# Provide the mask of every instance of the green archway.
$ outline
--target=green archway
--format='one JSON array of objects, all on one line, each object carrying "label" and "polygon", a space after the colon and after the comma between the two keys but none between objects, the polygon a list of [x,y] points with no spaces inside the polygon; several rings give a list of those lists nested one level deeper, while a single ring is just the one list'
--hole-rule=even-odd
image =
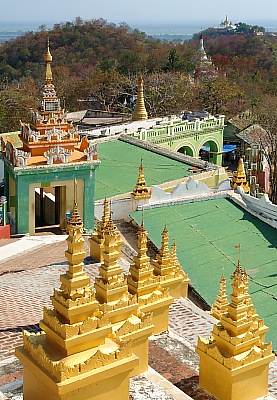
[{"label": "green archway", "polygon": [[177,151],[177,152],[193,157],[194,155],[193,149],[191,147],[187,146],[184,146],[180,147]]},{"label": "green archway", "polygon": [[211,140],[206,140],[199,148],[199,157],[214,164],[221,165],[221,158],[222,156],[219,148],[219,144],[215,141],[210,139]]}]

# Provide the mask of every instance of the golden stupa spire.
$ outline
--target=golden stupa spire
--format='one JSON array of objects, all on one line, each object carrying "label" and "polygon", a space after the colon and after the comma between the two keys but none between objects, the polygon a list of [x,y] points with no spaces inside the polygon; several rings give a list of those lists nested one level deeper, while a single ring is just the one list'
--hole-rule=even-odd
[{"label": "golden stupa spire", "polygon": [[[174,238],[171,248],[171,256],[172,264],[174,265],[175,271],[183,271],[180,263],[177,256],[177,250],[176,241]],[[185,274],[186,276],[187,278],[187,274]]]},{"label": "golden stupa spire", "polygon": [[228,300],[226,292],[226,279],[223,271],[222,274],[220,281],[220,287],[218,296],[211,308],[211,315],[220,320],[221,316],[227,312],[228,306]]},{"label": "golden stupa spire", "polygon": [[68,222],[67,227],[68,231],[73,230],[77,230],[77,229],[81,231],[82,234],[83,230],[83,223],[78,211],[77,198],[77,181],[78,180],[74,179],[74,205],[72,214]]},{"label": "golden stupa spire", "polygon": [[52,84],[52,69],[51,71],[52,56],[50,52],[50,42],[48,37],[47,47],[47,51],[45,55],[44,59],[46,63],[46,85],[48,85]]},{"label": "golden stupa spire", "polygon": [[117,236],[119,235],[118,231],[115,226],[112,219],[112,202],[110,199],[110,211],[109,218],[104,229],[104,236],[106,235],[113,236]]},{"label": "golden stupa spire", "polygon": [[148,119],[148,115],[146,110],[144,101],[143,84],[143,79],[141,73],[138,78],[138,92],[137,99],[136,103],[135,108],[132,114],[132,120],[135,121],[144,120]]},{"label": "golden stupa spire", "polygon": [[[56,288],[54,296],[51,298],[54,306],[63,316],[66,322],[73,323],[83,320],[88,316],[87,311],[82,309],[86,302],[93,305],[95,302],[94,296],[89,278],[83,270],[84,262],[86,255],[83,247],[84,241],[82,234],[83,232],[83,222],[78,212],[77,197],[77,182],[74,178],[74,206],[72,215],[68,222],[67,229],[69,234],[67,239],[68,249],[65,251],[65,255],[68,261],[68,270],[60,278],[62,285],[58,291]],[[80,315],[77,315],[71,311],[71,303],[64,300],[70,300],[75,303],[79,298],[83,298],[83,307],[80,306]]]},{"label": "golden stupa spire", "polygon": [[168,246],[169,238],[169,233],[166,224],[166,220],[165,218],[164,230],[163,228],[162,237],[161,248],[159,253],[161,257],[167,257],[170,255],[170,251]]},{"label": "golden stupa spire", "polygon": [[100,223],[100,233],[104,230],[106,226],[110,219],[109,208],[109,204],[107,198],[105,197],[103,205],[103,212],[102,219]]},{"label": "golden stupa spire", "polygon": [[138,230],[138,239],[137,252],[137,256],[134,257],[135,264],[137,268],[143,268],[149,264],[150,259],[151,258],[147,256],[147,249],[148,251],[147,242],[148,234],[144,226],[144,210],[142,210],[142,221],[141,225]]},{"label": "golden stupa spire", "polygon": [[150,189],[147,188],[146,182],[144,174],[144,170],[142,162],[142,158],[141,160],[139,170],[139,174],[136,185],[136,186],[132,193],[131,191],[131,196],[135,199],[137,200],[148,199],[152,196],[151,195]]},{"label": "golden stupa spire", "polygon": [[242,187],[245,193],[248,193],[250,189],[247,181],[244,167],[244,163],[242,158],[240,158],[238,164],[237,170],[235,172],[234,170],[233,176],[230,183],[231,187],[235,190],[240,186]]}]

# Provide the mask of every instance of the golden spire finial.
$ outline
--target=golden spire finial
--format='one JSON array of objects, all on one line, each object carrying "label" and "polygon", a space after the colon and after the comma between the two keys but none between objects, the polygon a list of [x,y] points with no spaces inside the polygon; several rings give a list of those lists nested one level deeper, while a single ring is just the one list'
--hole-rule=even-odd
[{"label": "golden spire finial", "polygon": [[102,220],[103,222],[107,222],[109,218],[109,203],[106,197],[105,197],[103,205],[103,215]]},{"label": "golden spire finial", "polygon": [[177,247],[176,244],[176,240],[174,237],[173,242],[171,248],[171,253],[174,258],[176,255],[176,251]]},{"label": "golden spire finial", "polygon": [[52,72],[51,68],[52,56],[50,52],[50,47],[49,49],[50,43],[49,39],[48,37],[47,46],[47,51],[45,55],[44,59],[46,63],[46,85],[51,84],[52,82]]},{"label": "golden spire finial", "polygon": [[82,231],[83,229],[83,223],[78,211],[77,198],[77,181],[75,177],[74,182],[74,205],[72,214],[67,224],[67,228],[69,231],[78,229]]},{"label": "golden spire finial", "polygon": [[113,215],[112,208],[112,202],[110,199],[110,213],[109,218],[104,229],[105,234],[112,236],[118,235],[118,231],[116,229],[112,219],[112,213]]},{"label": "golden spire finial", "polygon": [[166,225],[166,217],[165,215],[165,220],[163,232],[162,233],[162,237],[161,248],[159,252],[159,253],[162,257],[167,256],[169,256],[170,253],[168,245],[169,238],[169,234]]}]

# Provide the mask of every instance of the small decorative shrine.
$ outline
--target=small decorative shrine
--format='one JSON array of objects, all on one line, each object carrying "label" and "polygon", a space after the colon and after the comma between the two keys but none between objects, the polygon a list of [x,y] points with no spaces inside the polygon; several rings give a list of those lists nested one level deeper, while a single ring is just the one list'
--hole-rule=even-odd
[{"label": "small decorative shrine", "polygon": [[149,188],[147,188],[146,181],[144,175],[144,169],[142,163],[142,159],[140,165],[139,170],[139,174],[136,185],[135,189],[131,192],[131,197],[135,200],[146,200],[150,198],[151,196],[151,192]]},{"label": "small decorative shrine", "polygon": [[254,400],[268,394],[268,373],[269,363],[274,360],[274,355],[272,352],[272,343],[264,343],[264,334],[266,330],[263,321],[258,319],[248,292],[248,275],[241,268],[239,261],[237,267],[232,277],[233,281],[232,286],[231,302],[228,304],[227,312],[221,315],[220,322],[214,325],[213,331],[211,337],[207,339],[199,337],[196,351],[200,358],[199,382],[202,387],[220,400]]},{"label": "small decorative shrine", "polygon": [[169,307],[173,302],[173,297],[169,295],[169,290],[162,287],[160,283],[160,277],[153,274],[153,268],[150,264],[150,259],[147,255],[147,239],[148,235],[143,222],[139,228],[138,233],[138,243],[137,254],[134,258],[134,263],[130,265],[129,275],[127,276],[128,288],[130,293],[137,296],[140,310],[144,312],[153,312],[153,323],[155,327],[154,332],[156,334],[168,330],[168,317]]},{"label": "small decorative shrine", "polygon": [[[103,214],[102,219],[98,225],[95,230],[91,235],[89,239],[90,247],[90,256],[97,262],[103,262],[103,256],[105,237],[104,235],[106,227],[110,219],[108,200],[105,198],[103,205]],[[120,236],[120,232],[115,228],[116,237],[118,242],[118,250],[120,254],[121,246],[122,242]],[[110,212],[112,212],[111,209],[111,203],[110,206]]]},{"label": "small decorative shrine", "polygon": [[188,291],[188,285],[190,281],[187,274],[183,270],[178,260],[176,252],[176,242],[174,241],[171,248],[171,253],[168,246],[169,238],[169,233],[165,224],[162,234],[162,241],[161,248],[158,252],[156,260],[155,258],[152,263],[154,275],[160,277],[160,283],[163,288],[168,288],[170,295],[175,298],[187,297]]},{"label": "small decorative shrine", "polygon": [[103,232],[104,242],[104,248],[102,253],[103,259],[103,263],[99,268],[100,277],[95,279],[95,283],[96,297],[100,304],[100,308],[104,315],[107,316],[112,324],[114,334],[119,338],[123,340],[130,340],[133,353],[139,357],[139,365],[133,370],[132,376],[148,370],[148,337],[153,334],[154,328],[152,321],[152,316],[150,312],[145,312],[139,308],[137,297],[128,292],[127,278],[123,276],[123,269],[118,263],[118,259],[120,258],[122,241],[118,238],[118,232],[113,223],[111,213]]},{"label": "small decorative shrine", "polygon": [[[45,57],[46,66],[45,83],[43,90],[43,96],[39,103],[37,110],[30,109],[30,121],[26,123],[21,122],[21,129],[19,137],[22,143],[21,148],[16,148],[8,138],[1,140],[2,158],[4,162],[5,183],[8,203],[8,209],[16,227],[16,232],[34,234],[37,220],[46,225],[59,225],[61,229],[66,229],[67,217],[72,211],[73,195],[72,190],[74,177],[78,180],[78,201],[85,228],[92,232],[94,225],[94,201],[95,171],[99,166],[97,145],[85,137],[82,139],[72,124],[67,122],[65,112],[61,107],[53,82],[51,66],[52,60],[48,42],[47,51]],[[53,200],[49,201],[50,195]],[[49,208],[54,211],[48,212]]]},{"label": "small decorative shrine", "polygon": [[133,369],[137,367],[138,359],[132,352],[130,342],[120,340],[113,335],[112,327],[107,316],[99,308],[99,304],[92,289],[89,278],[83,270],[83,262],[85,255],[83,248],[83,224],[78,211],[75,197],[73,213],[68,223],[69,235],[67,239],[68,248],[65,254],[68,260],[68,271],[60,277],[61,283],[60,289],[55,289],[54,294],[51,298],[54,309],[44,308],[43,319],[39,326],[44,330],[36,335],[23,331],[23,346],[16,348],[16,355],[24,365],[24,383],[23,388],[24,400],[105,400],[110,397],[116,400],[129,399],[129,376]]},{"label": "small decorative shrine", "polygon": [[234,171],[233,176],[230,183],[231,187],[235,190],[236,190],[238,186],[241,186],[243,189],[245,193],[249,193],[250,190],[249,185],[247,181],[244,166],[243,159],[241,158],[239,159],[237,171]]}]

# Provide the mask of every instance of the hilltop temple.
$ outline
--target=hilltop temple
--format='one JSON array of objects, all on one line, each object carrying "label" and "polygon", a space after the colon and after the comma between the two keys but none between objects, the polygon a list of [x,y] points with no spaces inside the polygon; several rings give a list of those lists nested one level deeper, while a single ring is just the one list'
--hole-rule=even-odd
[{"label": "hilltop temple", "polygon": [[[17,233],[27,233],[34,234],[36,225],[57,225],[62,229],[66,228],[67,217],[72,212],[73,197],[72,188],[74,179],[78,180],[78,201],[85,228],[93,231],[94,223],[94,197],[95,171],[99,167],[98,152],[97,147],[85,138],[81,139],[73,125],[67,122],[65,113],[60,104],[60,100],[56,93],[51,71],[52,56],[50,52],[49,43],[45,57],[46,66],[45,83],[43,90],[43,96],[36,111],[30,110],[30,121],[26,123],[21,122],[21,132],[19,136],[22,143],[21,148],[16,148],[9,139],[1,139],[2,158],[4,162],[5,189],[8,205]],[[54,202],[48,200],[54,198]]]}]

